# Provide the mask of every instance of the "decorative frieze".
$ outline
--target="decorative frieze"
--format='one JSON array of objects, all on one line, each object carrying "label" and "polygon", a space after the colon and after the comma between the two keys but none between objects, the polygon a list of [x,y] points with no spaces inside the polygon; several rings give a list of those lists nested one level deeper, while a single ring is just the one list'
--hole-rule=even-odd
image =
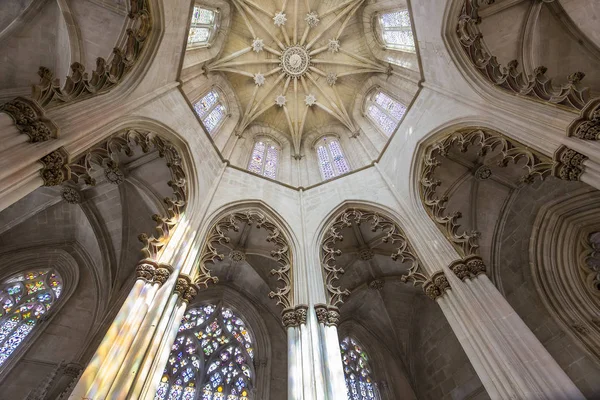
[{"label": "decorative frieze", "polygon": [[41,158],[40,161],[43,165],[43,167],[40,171],[44,186],[56,186],[71,178],[71,170],[69,166],[69,157],[67,151],[62,147]]},{"label": "decorative frieze", "polygon": [[569,136],[571,136],[586,140],[600,140],[600,98],[595,98],[589,102],[581,112],[580,117],[571,123],[567,131]]},{"label": "decorative frieze", "polygon": [[0,105],[0,111],[9,115],[13,120],[17,128],[22,134],[26,134],[29,138],[29,142],[34,143],[42,142],[58,136],[58,129],[57,125],[47,118],[45,118],[43,109],[33,100],[22,97],[18,97],[13,100]]},{"label": "decorative frieze", "polygon": [[426,295],[433,300],[436,300],[440,297],[444,295],[446,291],[450,289],[450,285],[443,271],[437,271],[423,285],[423,289]]},{"label": "decorative frieze", "polygon": [[554,164],[552,171],[553,176],[557,177],[563,180],[570,181],[580,181],[581,175],[583,174],[585,167],[583,164],[588,158],[588,157],[580,153],[565,146],[561,146],[554,154]]},{"label": "decorative frieze", "polygon": [[486,270],[485,265],[482,260],[480,256],[470,256],[463,259],[457,260],[450,264],[449,268],[458,278],[462,280],[471,279],[476,277],[481,274],[485,274]]}]

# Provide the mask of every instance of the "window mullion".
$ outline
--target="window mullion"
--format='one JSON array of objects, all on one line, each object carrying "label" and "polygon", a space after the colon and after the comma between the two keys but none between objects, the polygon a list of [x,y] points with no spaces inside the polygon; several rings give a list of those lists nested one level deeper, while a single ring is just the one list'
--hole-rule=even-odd
[{"label": "window mullion", "polygon": [[335,174],[336,177],[340,175],[340,171],[338,170],[337,166],[334,161],[334,157],[330,147],[331,143],[331,141],[330,141],[327,146],[328,155],[330,160],[331,166],[332,164],[332,169],[334,170]]},{"label": "window mullion", "polygon": [[263,156],[261,166],[261,170],[260,174],[263,176],[264,176],[266,163],[267,162],[268,150],[269,143],[267,142],[265,142],[265,147],[263,152]]}]

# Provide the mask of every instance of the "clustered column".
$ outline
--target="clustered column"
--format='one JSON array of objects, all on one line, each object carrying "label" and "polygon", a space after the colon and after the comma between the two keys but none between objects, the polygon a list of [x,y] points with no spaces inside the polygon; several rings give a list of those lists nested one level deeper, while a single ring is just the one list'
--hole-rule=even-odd
[{"label": "clustered column", "polygon": [[323,350],[322,355],[328,399],[346,398],[347,392],[345,381],[337,328],[340,318],[339,308],[322,304],[317,304],[314,306],[319,325],[319,334]]}]

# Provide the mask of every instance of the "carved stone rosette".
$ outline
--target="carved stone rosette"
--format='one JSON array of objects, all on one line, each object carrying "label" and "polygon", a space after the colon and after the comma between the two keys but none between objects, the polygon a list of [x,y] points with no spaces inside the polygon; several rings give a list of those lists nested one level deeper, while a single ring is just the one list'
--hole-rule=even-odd
[{"label": "carved stone rosette", "polygon": [[555,153],[554,158],[554,165],[552,171],[553,176],[555,176],[563,180],[570,181],[580,181],[581,175],[583,174],[585,167],[583,164],[588,158],[588,157],[565,146],[561,146]]},{"label": "carved stone rosette", "polygon": [[[363,223],[369,224],[372,231],[384,233],[382,240],[385,244],[389,242],[397,246],[390,258],[403,262],[407,261],[411,263],[407,273],[401,277],[402,282],[412,282],[415,286],[423,283],[427,278],[422,272],[421,266],[416,254],[403,231],[395,222],[383,215],[373,211],[353,208],[349,208],[337,216],[327,229],[321,247],[321,257],[329,305],[336,306],[343,303],[344,297],[349,295],[350,291],[337,286],[336,282],[344,272],[343,268],[338,267],[336,259],[341,255],[341,250],[336,248],[336,244],[343,240],[342,230],[355,224],[359,225]],[[367,260],[373,255],[372,250],[367,249],[362,251],[359,255],[363,260]]]},{"label": "carved stone rosette", "polygon": [[40,67],[38,73],[40,80],[39,84],[33,86],[32,97],[46,108],[85,98],[108,91],[119,83],[134,67],[144,48],[152,29],[153,23],[148,0],[129,0],[129,12],[128,16],[130,20],[127,24],[128,28],[125,35],[113,50],[111,57],[107,60],[101,57],[96,59],[96,69],[90,73],[86,72],[84,65],[78,62],[71,64],[71,74],[67,77],[64,86],[60,85],[59,79],[55,79],[52,72],[46,67]]},{"label": "carved stone rosette", "polygon": [[[198,265],[199,273],[195,281],[197,285],[206,287],[209,282],[218,282],[217,278],[212,276],[206,264],[224,260],[226,254],[221,254],[219,247],[227,245],[231,240],[229,236],[231,232],[238,232],[241,228],[241,224],[250,225],[257,229],[264,229],[267,233],[266,242],[270,243],[273,247],[270,253],[272,259],[276,261],[280,268],[270,270],[271,275],[275,276],[280,285],[270,292],[268,297],[276,299],[278,304],[285,310],[292,307],[292,300],[293,296],[291,271],[292,267],[292,255],[289,243],[281,228],[271,221],[262,211],[255,209],[246,209],[248,210],[235,211],[221,218],[209,231],[205,240]],[[235,251],[230,254],[235,256]]]},{"label": "carved stone rosette", "polygon": [[44,112],[41,106],[33,100],[22,97],[18,97],[13,100],[1,105],[0,106],[0,112],[6,112],[13,120],[17,128],[22,134],[26,134],[29,138],[29,142],[34,143],[42,142],[58,136],[58,126],[49,119],[44,117]]},{"label": "carved stone rosette", "polygon": [[595,98],[588,103],[582,111],[579,118],[573,121],[568,128],[568,136],[571,136],[586,140],[600,140],[600,98]]},{"label": "carved stone rosette", "polygon": [[72,204],[78,204],[82,202],[82,196],[80,192],[74,188],[70,187],[64,187],[61,194],[62,197],[67,203]]},{"label": "carved stone rosette", "polygon": [[486,273],[486,269],[485,265],[482,260],[480,256],[470,256],[463,259],[457,260],[450,264],[449,268],[460,280],[472,279],[480,275]]},{"label": "carved stone rosette", "polygon": [[44,167],[40,170],[40,174],[43,180],[45,186],[56,186],[71,178],[71,170],[69,165],[69,156],[66,150],[62,147],[41,158],[40,161]]},{"label": "carved stone rosette", "polygon": [[[462,152],[466,152],[472,147],[478,148],[481,157],[494,153],[498,160],[496,164],[500,167],[506,167],[510,164],[517,165],[525,171],[519,180],[526,184],[532,183],[535,179],[544,179],[552,173],[553,164],[547,156],[534,151],[523,145],[498,133],[488,129],[475,127],[458,130],[434,143],[426,149],[421,170],[420,184],[421,196],[425,208],[433,220],[447,237],[460,254],[466,256],[476,254],[479,246],[478,241],[479,233],[461,230],[459,220],[462,216],[462,212],[447,213],[448,196],[439,196],[437,189],[442,183],[436,176],[437,169],[453,149]],[[488,176],[488,171],[484,176]]]},{"label": "carved stone rosette", "polygon": [[449,283],[443,271],[436,271],[423,285],[423,289],[426,295],[430,298],[435,301],[442,296],[451,288]]},{"label": "carved stone rosette", "polygon": [[536,67],[531,76],[519,69],[519,64],[517,60],[510,61],[506,67],[500,64],[495,56],[490,53],[483,40],[483,36],[479,28],[481,20],[478,11],[481,4],[491,4],[492,0],[465,0],[463,8],[458,20],[456,31],[459,40],[467,56],[473,65],[484,78],[494,85],[514,94],[533,98],[546,102],[580,110],[585,106],[590,96],[589,88],[580,86],[581,81],[586,75],[582,72],[575,72],[568,76],[568,84],[557,86],[553,84],[551,79],[546,76],[547,67],[541,66]]}]

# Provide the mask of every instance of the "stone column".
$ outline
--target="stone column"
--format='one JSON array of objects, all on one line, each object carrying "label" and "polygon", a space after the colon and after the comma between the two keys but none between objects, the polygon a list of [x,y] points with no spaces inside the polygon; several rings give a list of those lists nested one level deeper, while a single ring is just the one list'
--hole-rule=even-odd
[{"label": "stone column", "polygon": [[89,398],[98,399],[104,398],[109,389],[111,384],[133,341],[150,303],[159,287],[159,283],[154,281],[157,264],[151,260],[141,260],[136,269],[137,279],[127,298],[118,313],[93,357],[78,382],[69,399],[78,400]]},{"label": "stone column", "polygon": [[427,295],[438,303],[479,376],[491,399],[584,399],[582,394],[491,282],[485,274],[485,266],[479,257],[471,256],[461,260],[454,261],[442,271],[437,272],[423,285]]},{"label": "stone column", "polygon": [[328,399],[346,398],[347,392],[338,335],[337,328],[340,316],[338,308],[321,304],[316,304],[315,310],[319,324],[320,335],[323,352],[323,366],[325,377]]},{"label": "stone column", "polygon": [[303,374],[302,361],[301,336],[296,313],[293,308],[289,308],[282,311],[282,322],[287,331],[288,345],[288,400],[299,400],[303,399]]}]

